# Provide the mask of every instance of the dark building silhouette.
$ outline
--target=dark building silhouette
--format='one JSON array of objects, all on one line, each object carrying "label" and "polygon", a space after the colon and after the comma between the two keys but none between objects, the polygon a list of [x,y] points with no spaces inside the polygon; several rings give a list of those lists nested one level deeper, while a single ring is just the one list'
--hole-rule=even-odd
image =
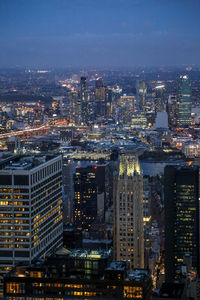
[{"label": "dark building silhouette", "polygon": [[181,272],[181,268],[185,263],[185,258],[190,256],[192,261],[191,266],[194,270],[198,270],[199,264],[199,206],[198,202],[199,190],[199,171],[198,167],[190,167],[166,166],[164,176],[165,210],[165,273],[167,282],[173,281]]},{"label": "dark building silhouette", "polygon": [[81,231],[76,229],[71,225],[65,225],[63,229],[63,246],[67,249],[71,249],[82,248],[82,233]]},{"label": "dark building silhouette", "polygon": [[112,116],[112,90],[110,88],[106,88],[106,106],[105,117],[108,118]]},{"label": "dark building silhouette", "polygon": [[75,226],[81,230],[83,229],[88,230],[91,228],[92,223],[96,221],[101,222],[104,220],[104,214],[105,210],[111,205],[112,193],[112,174],[110,166],[108,162],[103,163],[99,164],[92,163],[85,161],[81,165],[76,167],[76,172],[74,175],[74,222]]}]

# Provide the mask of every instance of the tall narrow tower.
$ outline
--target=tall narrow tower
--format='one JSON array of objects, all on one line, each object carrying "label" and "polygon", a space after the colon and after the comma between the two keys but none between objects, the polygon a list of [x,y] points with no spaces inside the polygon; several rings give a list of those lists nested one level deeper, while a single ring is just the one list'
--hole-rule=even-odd
[{"label": "tall narrow tower", "polygon": [[181,266],[184,265],[184,260],[187,255],[191,258],[191,266],[194,271],[199,271],[199,193],[199,172],[198,167],[194,167],[166,166],[164,174],[165,214],[165,271],[166,281],[173,281],[181,271]]},{"label": "tall narrow tower", "polygon": [[147,87],[145,81],[137,81],[136,84],[136,102],[137,110],[144,111],[145,109],[146,101]]},{"label": "tall narrow tower", "polygon": [[87,96],[87,78],[84,76],[82,76],[80,80],[80,91],[81,107],[81,119],[83,120],[81,120],[84,125],[87,123],[87,99],[88,101]]},{"label": "tall narrow tower", "polygon": [[98,78],[95,83],[95,94],[96,112],[96,116],[99,117],[104,117],[106,113],[106,88],[104,86],[102,78]]},{"label": "tall narrow tower", "polygon": [[180,76],[180,79],[178,83],[177,98],[177,126],[183,128],[181,127],[186,127],[191,124],[191,112],[192,106],[191,89],[188,77],[187,75],[183,75],[185,76]]},{"label": "tall narrow tower", "polygon": [[114,183],[114,252],[115,260],[122,261],[128,261],[131,268],[144,268],[144,243],[143,220],[143,178],[139,164],[137,159],[133,153],[126,153],[120,156],[119,173],[115,178]]},{"label": "tall narrow tower", "polygon": [[165,86],[163,85],[157,85],[155,88],[155,98],[154,102],[155,110],[156,114],[158,112],[164,112],[166,110],[165,107],[164,96]]},{"label": "tall narrow tower", "polygon": [[79,98],[78,100],[78,95],[77,91],[73,90],[70,93],[70,112],[69,110],[70,121],[73,123],[78,124],[78,117],[80,113],[78,112],[81,112],[81,107],[78,106],[80,102]]}]

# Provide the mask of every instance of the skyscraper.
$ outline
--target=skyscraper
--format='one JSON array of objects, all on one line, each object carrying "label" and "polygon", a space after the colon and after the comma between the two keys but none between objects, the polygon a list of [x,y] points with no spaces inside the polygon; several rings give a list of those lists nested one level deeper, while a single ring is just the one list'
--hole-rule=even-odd
[{"label": "skyscraper", "polygon": [[143,178],[139,164],[133,153],[125,153],[120,156],[119,173],[114,180],[114,258],[119,261],[129,261],[131,268],[144,268],[144,240],[143,217]]},{"label": "skyscraper", "polygon": [[145,81],[139,81],[139,79],[136,83],[136,104],[137,110],[143,111],[145,110],[146,100],[147,89]]},{"label": "skyscraper", "polygon": [[151,216],[150,189],[150,178],[146,176],[144,177],[143,178],[143,188],[144,192],[143,207],[143,212],[144,230],[144,255],[145,263],[144,261],[145,267],[147,267],[149,266],[149,260],[150,248],[151,246],[149,232],[150,234],[151,224]]},{"label": "skyscraper", "polygon": [[104,221],[104,211],[111,205],[112,189],[112,174],[110,168],[109,162],[98,164],[94,162],[86,161],[82,161],[76,168],[76,172],[74,175],[74,223],[80,230],[84,229],[87,231],[89,230],[93,222],[98,221]]},{"label": "skyscraper", "polygon": [[0,248],[0,265],[1,263],[0,275],[8,271],[14,266],[20,262],[29,264],[34,260],[52,252],[53,250],[62,245],[62,176],[62,156],[41,155],[33,156],[24,156],[16,155],[3,160],[0,163]]},{"label": "skyscraper", "polygon": [[106,114],[106,88],[104,86],[102,78],[98,78],[95,82],[95,94],[96,112],[96,116],[99,117],[104,117]]},{"label": "skyscraper", "polygon": [[198,199],[199,195],[199,178],[198,167],[189,167],[167,166],[164,173],[165,215],[165,269],[166,281],[173,281],[181,270],[181,267],[184,263],[184,258],[189,255],[192,260],[192,266],[197,272],[199,268],[199,203]]},{"label": "skyscraper", "polygon": [[80,80],[80,91],[81,107],[81,120],[84,125],[87,123],[87,105],[88,101],[87,84],[87,78],[84,76],[82,76]]},{"label": "skyscraper", "polygon": [[85,166],[85,168],[82,164],[82,167],[76,167],[76,172],[74,175],[74,210],[73,208],[74,222],[75,226],[80,230],[89,230],[92,224],[97,218],[97,190],[95,173],[95,169],[91,166]]},{"label": "skyscraper", "polygon": [[159,85],[155,87],[155,99],[154,103],[155,109],[156,114],[158,112],[162,112],[166,111],[164,99],[164,94],[165,86],[163,85]]},{"label": "skyscraper", "polygon": [[95,100],[98,101],[102,101],[100,100],[105,99],[105,90],[103,82],[103,79],[102,78],[98,78],[97,80],[96,78],[95,85]]},{"label": "skyscraper", "polygon": [[112,116],[112,89],[107,87],[106,90],[106,108],[105,117],[108,118]]},{"label": "skyscraper", "polygon": [[166,107],[167,109],[169,124],[170,127],[172,128],[176,127],[176,120],[177,108],[176,97],[172,95],[169,95],[168,101],[167,103],[167,107]]},{"label": "skyscraper", "polygon": [[189,126],[191,123],[191,112],[192,106],[191,89],[189,79],[187,75],[182,76],[181,74],[178,84],[177,95],[177,127],[179,127],[181,128]]},{"label": "skyscraper", "polygon": [[72,123],[79,124],[81,123],[81,102],[79,98],[78,99],[78,94],[76,90],[72,90],[70,93],[70,103],[69,118]]}]

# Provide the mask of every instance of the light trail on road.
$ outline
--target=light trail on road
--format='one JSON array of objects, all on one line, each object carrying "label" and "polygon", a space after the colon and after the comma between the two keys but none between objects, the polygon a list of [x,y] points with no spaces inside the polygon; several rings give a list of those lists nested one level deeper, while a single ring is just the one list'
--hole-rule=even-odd
[{"label": "light trail on road", "polygon": [[18,131],[11,132],[2,134],[0,134],[0,139],[8,138],[10,137],[22,135],[29,132],[36,132],[34,131],[38,132],[37,131],[50,129],[50,126],[42,125],[44,126],[41,126],[36,128],[32,128]]}]

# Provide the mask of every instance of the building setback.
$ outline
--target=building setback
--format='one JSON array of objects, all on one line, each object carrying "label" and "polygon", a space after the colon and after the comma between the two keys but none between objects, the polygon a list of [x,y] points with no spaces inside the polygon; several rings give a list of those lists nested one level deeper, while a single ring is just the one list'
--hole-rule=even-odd
[{"label": "building setback", "polygon": [[114,259],[120,261],[128,261],[132,269],[135,268],[144,268],[144,239],[143,216],[143,178],[139,164],[133,153],[127,153],[120,156],[119,175],[115,177],[114,182],[114,255]]}]

